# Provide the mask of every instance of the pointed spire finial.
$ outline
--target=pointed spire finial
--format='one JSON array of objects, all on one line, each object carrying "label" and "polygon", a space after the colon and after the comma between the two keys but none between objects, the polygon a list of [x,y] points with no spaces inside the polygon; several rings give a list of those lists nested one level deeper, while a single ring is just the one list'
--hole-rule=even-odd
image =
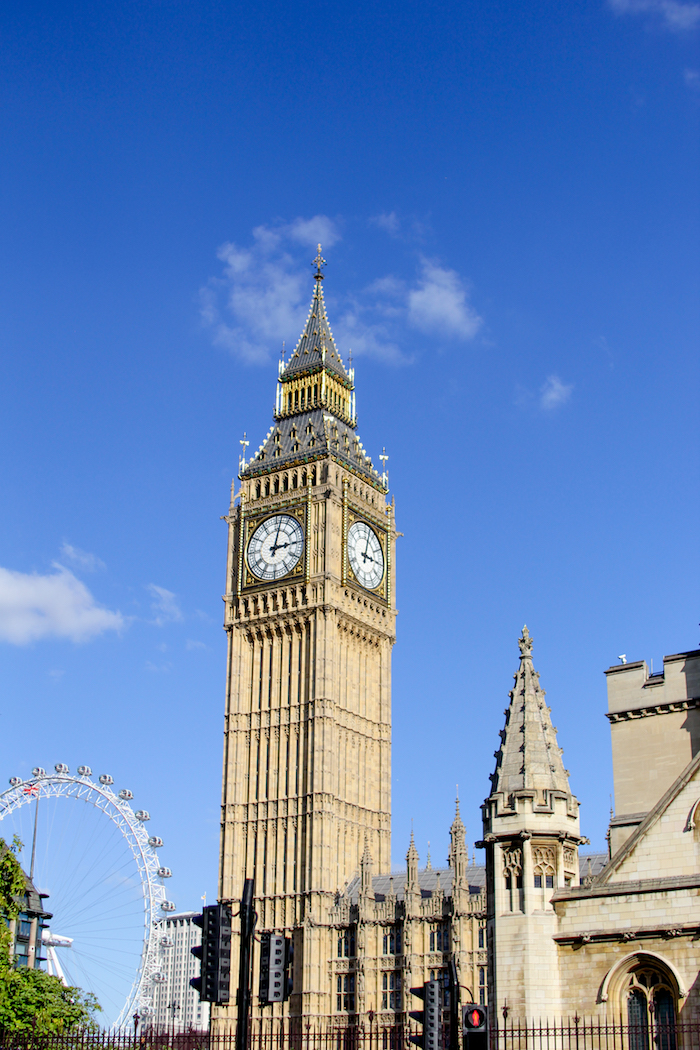
[{"label": "pointed spire finial", "polygon": [[523,657],[531,657],[533,646],[533,640],[530,635],[527,625],[524,625],[521,637],[518,642],[522,658]]},{"label": "pointed spire finial", "polygon": [[244,432],[243,438],[239,440],[242,447],[242,452],[239,458],[239,475],[246,469],[246,450],[250,442],[247,438],[246,432]]},{"label": "pointed spire finial", "polygon": [[430,849],[430,841],[428,841],[427,855],[426,866],[426,870],[432,870],[431,856]]},{"label": "pointed spire finial", "polygon": [[316,268],[316,272],[314,275],[314,279],[319,282],[323,280],[324,276],[321,269],[326,265],[326,261],[321,254],[321,245],[319,242],[317,255],[312,263]]}]

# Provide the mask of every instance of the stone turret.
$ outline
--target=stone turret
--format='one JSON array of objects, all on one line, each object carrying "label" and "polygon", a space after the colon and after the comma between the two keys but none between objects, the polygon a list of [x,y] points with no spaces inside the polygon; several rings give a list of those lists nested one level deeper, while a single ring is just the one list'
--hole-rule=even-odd
[{"label": "stone turret", "polygon": [[505,717],[490,794],[482,807],[487,873],[489,975],[489,1002],[498,1013],[507,1005],[509,1022],[555,1016],[561,1013],[555,940],[557,919],[550,900],[557,888],[578,884],[579,804],[571,792],[556,735],[532,659],[533,641],[526,626],[519,641],[521,659]]}]

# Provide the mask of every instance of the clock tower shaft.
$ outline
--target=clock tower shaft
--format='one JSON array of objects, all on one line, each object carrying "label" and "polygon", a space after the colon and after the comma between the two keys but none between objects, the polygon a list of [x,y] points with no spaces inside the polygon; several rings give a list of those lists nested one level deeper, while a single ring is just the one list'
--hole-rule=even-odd
[{"label": "clock tower shaft", "polygon": [[[240,468],[240,489],[229,507],[225,616],[228,650],[219,891],[221,900],[239,899],[245,877],[254,878],[258,929],[299,931],[292,1014],[327,1012],[327,963],[313,928],[326,926],[336,893],[357,872],[366,846],[381,870],[390,868],[391,770],[391,651],[395,639],[394,504],[387,501],[386,477],[375,470],[355,432],[354,375],[341,361],[327,320],[319,264],[311,310],[294,355],[280,370],[273,426],[255,456]],[[348,534],[357,522],[368,542],[348,553]],[[296,555],[287,537],[296,536],[301,527],[304,548]],[[248,551],[254,535],[255,559]]]}]

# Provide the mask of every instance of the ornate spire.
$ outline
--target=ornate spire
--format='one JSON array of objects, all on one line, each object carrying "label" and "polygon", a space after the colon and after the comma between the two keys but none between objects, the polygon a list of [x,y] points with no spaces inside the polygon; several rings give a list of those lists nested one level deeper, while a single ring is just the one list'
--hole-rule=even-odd
[{"label": "ornate spire", "polygon": [[299,464],[304,470],[311,461],[325,458],[330,454],[367,479],[377,488],[388,489],[388,473],[378,474],[356,431],[357,418],[353,370],[347,371],[337,349],[328,320],[323,295],[323,259],[320,249],[314,262],[314,291],[305,326],[294,352],[287,361],[281,356],[279,362],[273,426],[253,457],[240,463],[239,476],[254,476]]},{"label": "ornate spire", "polygon": [[521,657],[514,688],[510,693],[511,702],[506,712],[505,728],[501,732],[501,747],[496,754],[497,762],[495,772],[492,776],[492,794],[501,793],[508,795],[521,790],[554,790],[569,793],[568,773],[564,768],[556,737],[556,729],[552,726],[549,709],[545,703],[545,694],[539,683],[539,675],[534,669],[532,661],[533,641],[525,625],[519,643]]},{"label": "ornate spire", "polygon": [[461,818],[459,802],[457,797],[456,802],[455,817],[450,828],[450,849],[448,863],[453,872],[455,884],[465,877],[468,860],[468,853],[465,843],[466,830]]},{"label": "ornate spire", "polygon": [[315,286],[311,304],[304,329],[300,337],[295,350],[280,376],[288,378],[298,373],[323,367],[342,379],[346,387],[351,388],[351,381],[336,347],[326,312],[322,283],[324,279],[322,268],[327,264],[321,255],[321,245],[313,265],[317,268],[314,276]]},{"label": "ornate spire", "polygon": [[407,869],[407,886],[411,888],[418,886],[418,870],[419,856],[415,845],[413,829],[411,831],[410,842],[406,857]]}]

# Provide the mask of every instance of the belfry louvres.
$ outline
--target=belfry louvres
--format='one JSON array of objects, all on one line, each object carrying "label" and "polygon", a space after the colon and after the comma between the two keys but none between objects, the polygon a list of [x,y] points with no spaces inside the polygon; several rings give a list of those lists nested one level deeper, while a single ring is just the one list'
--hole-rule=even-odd
[{"label": "belfry louvres", "polygon": [[[310,313],[293,355],[279,367],[273,425],[255,455],[240,466],[240,486],[230,505],[225,607],[228,653],[219,892],[221,900],[239,900],[245,878],[254,878],[259,931],[284,932],[294,943],[294,992],[287,1003],[267,1008],[266,1014],[333,1018],[351,1023],[369,1009],[390,1021],[407,1010],[408,987],[446,969],[448,944],[456,953],[465,984],[485,994],[483,869],[468,864],[461,818],[455,818],[450,868],[418,872],[415,846],[409,852],[406,874],[390,875],[391,775],[391,653],[395,638],[395,518],[386,472],[376,471],[356,432],[354,371],[344,364],[329,325],[323,295],[323,261],[319,245]],[[214,1009],[214,1030],[230,1030],[235,1021],[235,1004]],[[231,959],[238,959],[235,937]]]}]

